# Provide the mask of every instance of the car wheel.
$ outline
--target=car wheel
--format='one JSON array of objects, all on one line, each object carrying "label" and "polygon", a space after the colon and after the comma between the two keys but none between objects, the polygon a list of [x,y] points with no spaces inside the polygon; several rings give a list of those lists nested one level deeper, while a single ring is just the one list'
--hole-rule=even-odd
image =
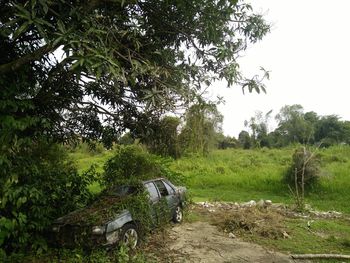
[{"label": "car wheel", "polygon": [[137,228],[134,224],[127,224],[122,227],[121,236],[121,243],[131,249],[135,249],[139,243],[139,232]]},{"label": "car wheel", "polygon": [[173,222],[176,223],[181,223],[183,219],[183,211],[181,207],[179,206],[177,206],[174,213],[173,218]]}]

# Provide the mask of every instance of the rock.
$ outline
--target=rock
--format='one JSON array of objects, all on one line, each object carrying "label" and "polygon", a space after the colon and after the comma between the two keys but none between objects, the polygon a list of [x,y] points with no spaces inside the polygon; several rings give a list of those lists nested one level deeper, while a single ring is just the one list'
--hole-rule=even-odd
[{"label": "rock", "polygon": [[283,238],[288,239],[286,238],[291,238],[289,234],[285,231],[283,231],[282,236],[283,234]]},{"label": "rock", "polygon": [[304,208],[305,208],[306,211],[311,211],[312,209],[310,204],[305,204]]},{"label": "rock", "polygon": [[272,205],[272,201],[270,200],[265,200],[264,203],[266,206],[271,206]]},{"label": "rock", "polygon": [[208,209],[209,212],[213,213],[217,210],[214,209]]},{"label": "rock", "polygon": [[259,200],[256,204],[256,206],[260,208],[265,207],[265,203],[264,200],[260,199],[262,200]]},{"label": "rock", "polygon": [[235,239],[236,237],[231,231],[228,236],[230,238]]},{"label": "rock", "polygon": [[311,224],[315,221],[313,220],[309,220],[311,221],[307,221],[307,227],[310,228],[311,228]]},{"label": "rock", "polygon": [[186,228],[187,231],[193,231],[195,229],[191,228]]},{"label": "rock", "polygon": [[240,206],[244,207],[252,207],[256,206],[256,202],[253,200],[250,201],[245,203],[244,203]]}]

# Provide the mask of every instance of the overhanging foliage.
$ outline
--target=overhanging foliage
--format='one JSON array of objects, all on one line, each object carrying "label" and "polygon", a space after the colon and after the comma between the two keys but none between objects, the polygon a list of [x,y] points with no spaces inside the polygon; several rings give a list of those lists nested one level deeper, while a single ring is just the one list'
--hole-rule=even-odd
[{"label": "overhanging foliage", "polygon": [[241,75],[237,61],[237,56],[248,44],[258,41],[270,30],[261,15],[253,13],[251,6],[241,1],[182,0],[178,1],[117,1],[101,0],[73,1],[61,0],[57,1],[41,0],[39,1],[3,1],[0,5],[2,11],[0,17],[0,37],[1,49],[0,53],[1,117],[1,140],[13,140],[24,131],[27,136],[34,136],[39,133],[61,140],[66,140],[77,134],[89,139],[103,139],[108,146],[124,128],[134,129],[138,126],[145,126],[150,115],[158,115],[165,111],[172,110],[175,106],[189,102],[202,85],[209,85],[215,79],[226,79],[229,85],[240,84],[250,90],[265,90],[258,82],[258,78],[247,79]]}]

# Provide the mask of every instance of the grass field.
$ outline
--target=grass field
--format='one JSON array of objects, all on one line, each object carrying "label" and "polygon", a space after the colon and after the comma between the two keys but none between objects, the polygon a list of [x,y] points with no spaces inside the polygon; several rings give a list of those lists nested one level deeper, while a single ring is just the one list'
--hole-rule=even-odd
[{"label": "grass field", "polygon": [[[293,203],[288,187],[282,181],[283,175],[290,163],[294,148],[290,147],[282,149],[268,149],[246,150],[238,149],[216,150],[206,157],[184,157],[172,163],[172,168],[184,174],[187,179],[187,185],[190,190],[195,201],[209,200],[234,201],[244,201],[264,199],[269,199],[275,202]],[[350,213],[350,146],[336,146],[326,149],[319,149],[317,153],[321,159],[321,166],[322,177],[318,186],[313,189],[306,197],[307,202],[318,209],[327,210],[335,210]],[[97,165],[97,170],[102,171],[104,162],[113,155],[113,151],[103,151],[97,154],[90,154],[85,151],[77,151],[71,154],[71,158],[77,163],[80,172],[86,169],[92,164]],[[93,192],[97,192],[101,189],[97,184],[90,187]]]},{"label": "grass field", "polygon": [[[283,181],[283,176],[290,163],[295,147],[280,149],[266,149],[246,150],[238,149],[216,150],[206,157],[196,156],[184,157],[171,163],[171,168],[184,174],[187,186],[192,196],[195,201],[232,201],[243,202],[251,200],[269,199],[276,203],[282,202],[292,204],[293,200],[287,186]],[[348,215],[340,219],[315,219],[312,224],[311,231],[306,227],[309,219],[285,218],[280,222],[292,238],[282,239],[268,238],[250,234],[249,233],[240,235],[242,239],[254,242],[271,249],[289,253],[341,253],[349,254],[350,244],[350,228]],[[321,172],[322,176],[319,183],[306,197],[306,202],[314,208],[325,211],[334,210],[350,215],[350,146],[336,146],[330,148],[316,150],[321,160]],[[87,169],[92,164],[97,165],[97,170],[102,172],[104,162],[113,155],[113,151],[103,151],[93,154],[83,151],[77,151],[71,154],[71,158],[77,163],[80,172]],[[189,214],[188,220],[207,220],[194,212]],[[100,191],[99,184],[91,185],[91,191],[96,192]],[[345,262],[334,260],[327,260],[326,262]]]},{"label": "grass field", "polygon": [[[239,201],[244,201],[264,199],[270,199],[274,202],[283,202],[288,203],[293,202],[289,189],[282,181],[283,175],[290,163],[294,148],[287,148],[283,149],[275,149],[243,150],[239,149],[219,150],[215,151],[207,157],[199,157],[183,158],[174,162],[173,167],[178,171],[183,172],[188,180],[188,185],[191,190],[195,200],[200,201],[204,200]],[[308,203],[317,208],[324,210],[335,210],[350,213],[350,147],[342,146],[325,149],[317,150],[321,160],[321,171],[322,175],[319,186],[313,188],[306,198]]]}]

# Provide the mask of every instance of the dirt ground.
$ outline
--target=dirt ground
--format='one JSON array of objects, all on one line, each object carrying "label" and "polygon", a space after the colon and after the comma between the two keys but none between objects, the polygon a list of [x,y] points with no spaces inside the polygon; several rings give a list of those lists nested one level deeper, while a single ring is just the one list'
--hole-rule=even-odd
[{"label": "dirt ground", "polygon": [[173,254],[173,262],[185,262],[216,263],[243,262],[270,263],[274,262],[279,263],[296,262],[287,255],[281,253],[269,251],[258,245],[257,245],[242,241],[236,238],[231,238],[218,230],[218,228],[207,222],[195,222],[193,223],[184,223],[173,227],[170,232],[168,246]]},{"label": "dirt ground", "polygon": [[239,263],[243,262],[266,263],[307,263],[307,260],[295,260],[289,255],[267,249],[259,245],[244,241],[235,235],[241,236],[242,231],[247,231],[253,234],[268,238],[289,238],[280,223],[281,215],[287,211],[282,207],[277,205],[268,209],[256,209],[253,207],[244,207],[229,203],[203,204],[198,203],[191,206],[189,210],[195,217],[181,224],[173,224],[170,228],[166,228],[162,231],[156,231],[145,247],[146,251],[153,255],[157,262],[172,263],[180,263],[184,262],[193,263]]}]

